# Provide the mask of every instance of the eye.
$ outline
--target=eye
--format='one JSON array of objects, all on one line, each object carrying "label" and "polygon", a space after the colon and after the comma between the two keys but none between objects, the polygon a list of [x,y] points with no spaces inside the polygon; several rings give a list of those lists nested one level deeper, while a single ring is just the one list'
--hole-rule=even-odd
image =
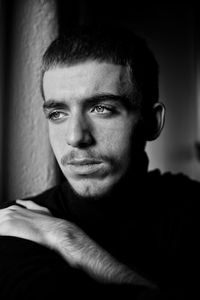
[{"label": "eye", "polygon": [[115,110],[114,107],[113,107],[106,105],[98,104],[100,105],[96,105],[92,108],[91,112],[93,113],[100,114],[105,114],[103,115],[107,114],[111,114],[114,113]]},{"label": "eye", "polygon": [[106,107],[102,105],[99,105],[95,107],[94,110],[98,113],[103,113],[106,109]]},{"label": "eye", "polygon": [[47,116],[48,119],[52,121],[58,121],[62,119],[66,116],[66,114],[60,111],[52,111],[54,112],[49,112],[49,114]]}]

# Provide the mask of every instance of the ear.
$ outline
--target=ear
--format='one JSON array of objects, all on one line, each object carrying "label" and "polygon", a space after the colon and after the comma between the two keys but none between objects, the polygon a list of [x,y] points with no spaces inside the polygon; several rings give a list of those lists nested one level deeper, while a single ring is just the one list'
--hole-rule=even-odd
[{"label": "ear", "polygon": [[146,140],[148,141],[152,141],[156,139],[160,134],[163,128],[165,120],[165,107],[163,103],[159,102],[158,102],[154,104],[152,108],[151,114],[148,119],[146,129]]}]

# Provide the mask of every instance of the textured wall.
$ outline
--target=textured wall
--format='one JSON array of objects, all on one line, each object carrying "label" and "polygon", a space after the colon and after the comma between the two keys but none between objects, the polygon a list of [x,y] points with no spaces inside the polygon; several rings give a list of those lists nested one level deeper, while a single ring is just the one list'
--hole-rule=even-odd
[{"label": "textured wall", "polygon": [[8,193],[8,200],[35,194],[42,191],[51,186],[56,182],[55,167],[55,162],[48,142],[47,125],[42,112],[42,99],[40,93],[40,63],[42,54],[47,46],[57,33],[58,28],[57,23],[56,7],[53,0],[19,0],[14,16],[12,47],[12,65],[9,88],[10,88],[9,107],[8,153]]}]

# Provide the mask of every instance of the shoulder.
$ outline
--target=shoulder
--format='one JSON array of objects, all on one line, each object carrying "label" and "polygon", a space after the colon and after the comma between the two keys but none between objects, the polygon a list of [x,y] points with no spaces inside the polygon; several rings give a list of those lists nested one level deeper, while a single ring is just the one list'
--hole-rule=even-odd
[{"label": "shoulder", "polygon": [[160,170],[156,169],[157,170],[150,171],[148,174],[148,180],[158,188],[161,187],[165,189],[169,192],[178,192],[180,196],[183,192],[189,191],[188,192],[192,193],[200,188],[200,182],[196,180],[191,178],[188,176],[182,173],[178,173],[166,172],[162,173]]},{"label": "shoulder", "polygon": [[[35,195],[31,195],[24,198],[23,197],[23,201],[30,200],[36,203],[49,209],[54,216],[60,218],[66,218],[67,216],[68,211],[67,206],[68,199],[67,190],[67,184],[66,182],[62,183],[62,184],[51,187],[48,189],[40,193]],[[16,202],[14,201],[10,202],[8,202],[2,205],[1,204],[1,208],[4,208],[14,204]]]},{"label": "shoulder", "polygon": [[170,252],[176,249],[180,250],[180,253],[187,252],[193,255],[193,250],[198,247],[196,244],[197,240],[196,238],[199,234],[199,216],[197,215],[199,210],[199,198],[198,194],[200,189],[200,182],[191,178],[188,176],[181,173],[174,174],[170,172],[161,173],[160,171],[154,171],[149,173],[151,180],[151,185],[152,189],[151,195],[154,195],[154,207],[156,214],[158,217],[161,230],[161,238],[164,244],[170,241]]},{"label": "shoulder", "polygon": [[170,172],[161,173],[161,172],[157,170],[155,171],[149,172],[149,178],[151,178],[151,194],[155,196],[155,204],[160,210],[162,217],[166,216],[166,219],[173,221],[173,223],[180,223],[184,224],[185,228],[192,226],[193,230],[198,219],[197,216],[199,197],[198,195],[200,190],[200,182],[189,177],[189,176],[179,173],[174,174]]},{"label": "shoulder", "polygon": [[183,219],[193,223],[196,218],[196,213],[198,210],[198,196],[200,189],[200,182],[189,177],[181,173],[174,174],[170,172],[161,173],[160,171],[156,170],[148,173],[148,178],[149,182],[148,186],[149,194],[154,201],[150,201],[162,212],[162,215],[173,217],[174,220]]}]

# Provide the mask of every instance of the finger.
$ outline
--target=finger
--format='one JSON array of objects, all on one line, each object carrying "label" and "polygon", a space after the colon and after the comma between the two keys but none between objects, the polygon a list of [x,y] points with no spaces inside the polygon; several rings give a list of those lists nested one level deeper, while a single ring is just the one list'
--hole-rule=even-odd
[{"label": "finger", "polygon": [[30,210],[41,211],[45,213],[51,214],[50,213],[50,212],[48,208],[41,206],[30,200],[22,200],[18,199],[17,201],[16,199],[16,203],[23,206],[24,207]]}]

